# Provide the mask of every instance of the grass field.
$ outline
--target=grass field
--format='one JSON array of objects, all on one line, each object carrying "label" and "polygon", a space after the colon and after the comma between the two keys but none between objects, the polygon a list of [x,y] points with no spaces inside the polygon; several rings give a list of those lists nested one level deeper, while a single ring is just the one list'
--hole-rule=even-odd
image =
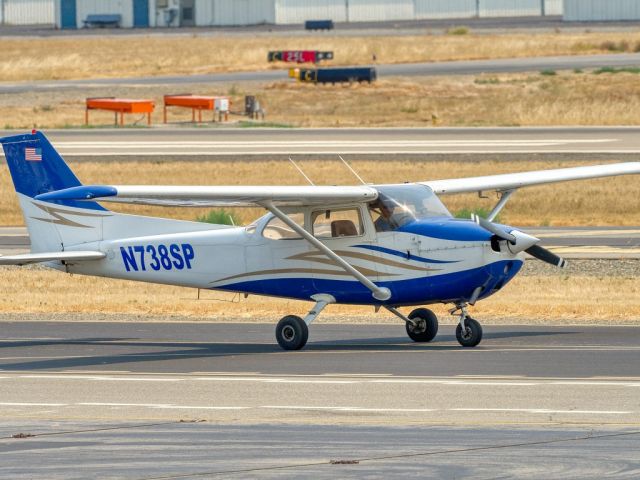
[{"label": "grass field", "polygon": [[[41,269],[21,269],[6,266],[0,270],[0,313],[45,313],[75,314],[100,315],[119,314],[140,315],[142,321],[146,317],[162,317],[168,320],[173,316],[186,317],[192,320],[266,322],[274,323],[285,314],[304,315],[312,304],[306,302],[250,296],[246,299],[229,293],[203,291],[198,301],[196,289],[184,288],[65,274]],[[473,316],[486,323],[515,322],[536,322],[636,324],[640,321],[640,277],[626,278],[603,278],[587,276],[560,276],[540,277],[520,276],[495,295],[478,303],[472,310]],[[374,314],[372,307],[342,306],[329,306],[319,321],[339,322],[398,323],[396,318],[385,312]],[[456,320],[448,315],[446,306],[436,305],[434,309],[444,323],[452,323]]]},{"label": "grass field", "polygon": [[[634,175],[613,178],[564,183],[560,186],[545,186],[523,189],[514,195],[501,215],[501,221],[517,225],[585,225],[640,226],[640,183]],[[81,162],[70,165],[85,184],[157,184],[196,185],[204,183],[215,185],[265,185],[284,184],[297,185],[305,183],[288,161],[211,161],[204,162]],[[387,183],[473,176],[552,168],[558,168],[588,164],[584,162],[567,162],[540,161],[520,162],[498,161],[459,162],[405,161],[368,161],[358,160],[351,163],[363,178],[372,183]],[[345,176],[345,167],[338,161],[302,161],[305,171],[317,184],[332,185],[354,184],[351,176]],[[22,219],[8,171],[4,166],[0,171],[0,225],[21,225]],[[165,216],[192,220],[207,211],[201,209],[105,204],[117,211],[156,216]],[[463,208],[478,207],[491,208],[497,200],[494,196],[483,200],[474,194],[443,196],[444,203],[454,212]],[[238,209],[235,213],[246,224],[265,212],[258,209]]]},{"label": "grass field", "polygon": [[[598,74],[588,71],[559,73],[552,75],[542,73],[439,77],[386,78],[372,84],[314,85],[285,81],[266,84],[222,85],[190,85],[190,93],[208,95],[231,95],[232,110],[240,110],[245,94],[256,94],[267,113],[266,120],[272,125],[309,127],[374,126],[533,126],[560,125],[640,125],[640,75],[631,71],[616,71]],[[153,124],[162,123],[162,98],[164,94],[182,93],[171,87],[112,87],[32,92],[0,96],[0,127],[25,129],[81,126],[84,122],[85,98],[95,96],[117,96],[154,99],[156,103]],[[113,125],[113,114],[109,112],[91,111],[91,125]],[[188,109],[172,109],[169,114],[169,122],[189,122],[192,114]],[[126,117],[127,124],[146,125],[146,116],[131,115]],[[236,123],[239,117],[231,116]]]},{"label": "grass field", "polygon": [[136,36],[21,38],[6,38],[1,41],[3,54],[0,60],[0,78],[6,81],[66,79],[175,74],[196,74],[217,72],[282,68],[282,65],[271,65],[266,62],[268,50],[310,49],[335,51],[334,65],[371,64],[374,53],[379,63],[425,62],[432,61],[624,52],[640,50],[640,33],[595,32],[591,33],[529,33],[523,34],[492,34],[388,36],[339,36],[321,35],[290,36],[273,34],[224,37],[195,34],[191,36]]}]

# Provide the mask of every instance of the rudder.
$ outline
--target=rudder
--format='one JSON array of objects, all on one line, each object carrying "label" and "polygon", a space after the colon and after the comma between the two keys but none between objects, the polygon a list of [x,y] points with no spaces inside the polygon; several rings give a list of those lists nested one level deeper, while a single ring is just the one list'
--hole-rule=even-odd
[{"label": "rudder", "polygon": [[81,183],[43,133],[35,131],[31,133],[0,138],[21,209],[29,232],[32,252],[47,252],[64,250],[66,246],[99,241],[102,237],[102,225],[104,218],[113,214],[96,202],[67,200],[48,202],[37,201],[33,198],[40,194],[83,185]]},{"label": "rudder", "polygon": [[[0,138],[16,191],[21,194],[32,198],[40,194],[72,187],[81,186],[81,183],[43,133],[34,131],[32,133]],[[98,210],[106,210],[96,202],[82,202],[65,200],[53,202],[61,205],[78,208]]]}]

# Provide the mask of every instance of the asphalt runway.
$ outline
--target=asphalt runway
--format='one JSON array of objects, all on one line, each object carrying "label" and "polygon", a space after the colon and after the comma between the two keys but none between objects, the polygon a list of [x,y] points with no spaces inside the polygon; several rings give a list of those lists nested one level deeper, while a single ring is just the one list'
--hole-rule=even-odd
[{"label": "asphalt runway", "polygon": [[[477,75],[485,73],[509,73],[550,70],[593,69],[605,67],[634,67],[640,65],[640,54],[631,54],[622,53],[614,54],[519,58],[418,63],[390,64],[375,64],[379,78],[390,77],[448,75]],[[91,87],[125,86],[178,85],[222,83],[289,81],[288,69],[281,70],[261,70],[257,71],[186,75],[99,78],[93,79],[16,82],[1,82],[0,87],[0,94],[14,93],[51,91],[59,89],[75,89]]]},{"label": "asphalt runway", "polygon": [[[139,423],[61,422],[50,424],[21,421],[0,425],[0,477],[15,479],[126,479],[130,480],[218,478],[241,479],[337,479],[386,479],[390,478],[479,479],[513,478],[524,479],[559,478],[568,479],[637,478],[640,474],[640,436],[635,428],[525,427],[511,428],[415,426],[407,427],[309,426],[255,425],[251,427],[172,422],[149,424]],[[43,434],[32,438],[12,439],[12,435],[24,431]]]},{"label": "asphalt runway", "polygon": [[484,342],[476,349],[462,349],[454,339],[452,325],[445,326],[432,344],[416,344],[405,338],[403,326],[314,324],[307,349],[299,352],[282,352],[273,340],[273,325],[259,324],[47,322],[44,316],[41,322],[3,322],[0,327],[0,477],[5,478],[350,478],[385,478],[403,476],[422,478],[603,478],[635,478],[640,472],[640,378],[637,367],[640,361],[640,327],[485,326]]},{"label": "asphalt runway", "polygon": [[[336,158],[338,154],[354,157],[387,159],[403,155],[412,159],[428,159],[444,155],[455,156],[456,160],[475,160],[482,155],[501,156],[506,159],[533,159],[546,155],[555,158],[588,158],[595,155],[609,159],[621,159],[636,160],[640,152],[640,127],[556,127],[428,128],[323,128],[305,129],[268,128],[250,129],[228,128],[191,128],[159,127],[148,129],[135,129],[49,130],[45,132],[60,153],[71,160],[148,160],[160,157],[164,160],[230,158],[254,159],[275,158],[286,160],[289,155],[302,156],[319,156],[326,159]],[[0,136],[14,135],[21,132],[0,130]]]},{"label": "asphalt runway", "polygon": [[0,380],[3,411],[14,417],[120,419],[167,419],[182,410],[212,420],[267,422],[323,422],[328,418],[346,417],[345,412],[359,413],[354,421],[376,424],[394,416],[398,424],[414,424],[418,412],[422,421],[462,424],[475,421],[495,423],[561,422],[566,421],[605,424],[640,424],[640,327],[546,326],[485,326],[485,336],[479,348],[463,349],[453,336],[454,325],[442,325],[437,340],[426,345],[410,342],[402,326],[313,324],[307,348],[298,352],[283,352],[274,341],[273,324],[48,322],[44,315],[41,322],[3,322],[0,328]]}]

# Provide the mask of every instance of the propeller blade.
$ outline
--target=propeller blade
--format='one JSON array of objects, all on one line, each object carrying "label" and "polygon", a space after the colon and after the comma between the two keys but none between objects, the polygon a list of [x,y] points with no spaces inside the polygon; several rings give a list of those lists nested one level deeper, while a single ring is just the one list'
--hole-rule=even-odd
[{"label": "propeller blade", "polygon": [[567,261],[561,257],[556,255],[550,251],[538,245],[533,245],[524,251],[528,253],[532,256],[540,260],[558,267],[561,268],[565,268],[567,265]]}]

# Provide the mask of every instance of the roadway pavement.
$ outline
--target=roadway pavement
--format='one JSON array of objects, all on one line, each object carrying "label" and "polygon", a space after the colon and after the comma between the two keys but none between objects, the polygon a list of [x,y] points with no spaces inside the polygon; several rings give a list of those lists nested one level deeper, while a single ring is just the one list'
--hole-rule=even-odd
[{"label": "roadway pavement", "polygon": [[[634,53],[613,54],[537,57],[419,63],[376,64],[378,78],[392,77],[448,75],[477,75],[485,73],[510,73],[551,70],[594,69],[606,67],[640,67],[640,54]],[[288,69],[279,70],[261,70],[255,71],[186,75],[122,77],[68,80],[58,80],[15,82],[0,82],[0,94],[14,93],[51,91],[59,89],[75,89],[91,87],[126,86],[155,86],[224,83],[265,82],[288,80]]]},{"label": "roadway pavement", "polygon": [[404,336],[403,326],[313,325],[308,348],[299,352],[282,352],[274,343],[272,324],[145,323],[50,323],[44,315],[40,322],[2,322],[0,333],[0,478],[384,478],[403,476],[422,478],[603,478],[636,478],[640,473],[640,379],[637,368],[640,359],[640,327],[560,327],[486,326],[484,343],[472,350],[459,347],[447,325],[432,344],[414,344]]},{"label": "roadway pavement", "polygon": [[[164,160],[227,158],[241,157],[245,160],[271,158],[285,159],[290,155],[330,158],[339,154],[370,159],[387,159],[402,156],[413,159],[431,159],[441,156],[455,156],[455,160],[476,160],[479,155],[492,155],[500,158],[530,160],[546,156],[558,159],[571,158],[596,158],[636,160],[640,152],[640,127],[552,127],[432,128],[311,128],[307,129],[267,128],[244,129],[238,128],[181,128],[160,126],[152,129],[111,129],[47,130],[46,134],[62,155],[75,161],[88,160],[148,160],[160,157]],[[20,132],[0,130],[0,136],[13,135]]]}]

